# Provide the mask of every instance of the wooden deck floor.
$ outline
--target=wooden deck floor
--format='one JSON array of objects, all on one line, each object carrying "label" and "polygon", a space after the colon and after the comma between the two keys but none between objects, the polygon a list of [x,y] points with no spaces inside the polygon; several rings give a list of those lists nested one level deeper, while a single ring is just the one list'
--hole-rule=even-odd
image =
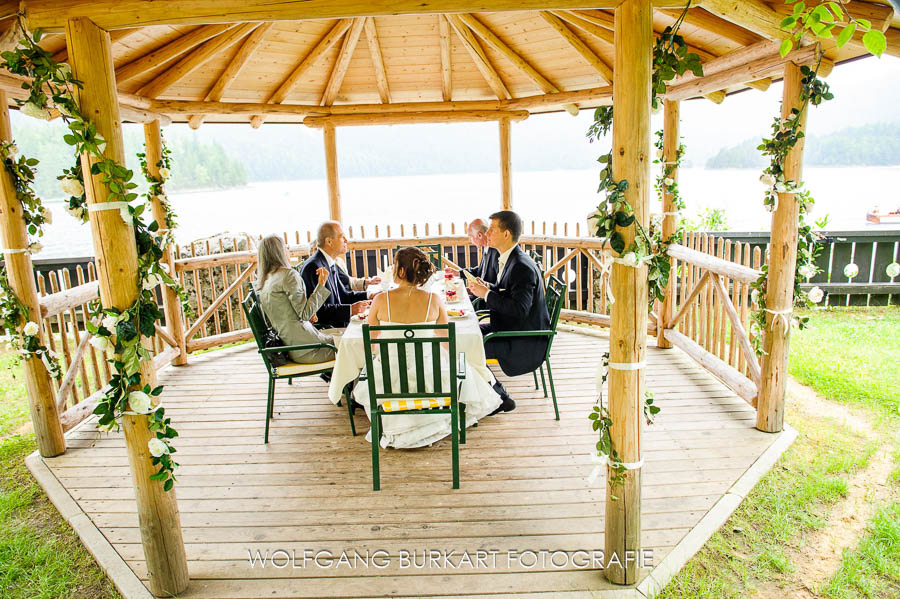
[{"label": "wooden deck floor", "polygon": [[[184,598],[471,596],[600,597],[613,587],[598,571],[573,565],[574,551],[603,550],[605,483],[588,486],[589,455],[596,440],[586,417],[594,400],[594,370],[608,340],[569,332],[561,335],[552,350],[562,421],[553,420],[552,402],[534,389],[530,375],[503,381],[519,405],[515,412],[484,419],[461,448],[461,490],[450,489],[449,440],[426,449],[382,452],[382,492],[371,491],[370,447],[363,435],[369,425],[364,413],[357,412],[358,437],[351,437],[345,409],[329,404],[319,378],[279,384],[270,445],[262,445],[266,376],[258,355],[250,345],[191,358],[190,366],[161,371],[165,405],[181,435],[176,443],[180,467],[177,492],[192,583]],[[658,564],[779,437],[754,430],[755,415],[748,405],[677,350],[648,349],[646,378],[663,412],[644,433],[643,541]],[[105,539],[141,580],[147,578],[122,434],[100,435],[89,421],[70,433],[68,454],[43,462]],[[390,555],[388,567],[337,564],[327,568],[301,562],[304,550],[365,555],[381,550]],[[446,562],[420,568],[399,561],[404,550],[421,565],[423,551],[457,552]],[[249,556],[258,551],[272,558],[279,549],[297,555],[294,563],[251,567]],[[568,564],[561,568],[522,552],[544,550],[569,552]],[[476,562],[477,551],[498,550],[496,561]],[[456,567],[466,551],[475,564]],[[509,561],[510,550],[523,557]]]}]

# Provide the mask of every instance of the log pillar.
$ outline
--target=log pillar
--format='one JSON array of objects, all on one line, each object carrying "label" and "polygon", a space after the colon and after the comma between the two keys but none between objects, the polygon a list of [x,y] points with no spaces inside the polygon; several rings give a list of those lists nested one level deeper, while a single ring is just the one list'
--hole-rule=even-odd
[{"label": "log pillar", "polygon": [[341,202],[339,184],[337,153],[336,142],[336,129],[334,124],[326,122],[323,127],[325,152],[328,190],[329,196],[329,209],[330,219],[337,221],[341,221]]},{"label": "log pillar", "polygon": [[[187,358],[184,316],[180,300],[174,290],[167,285],[162,285],[162,292],[164,309],[168,331],[172,337],[176,340],[180,354],[173,360],[173,364],[178,366],[187,364]],[[144,124],[145,150],[148,171],[151,176],[159,177],[159,169],[158,164],[162,157],[162,139],[159,119]],[[155,197],[151,197],[153,218],[160,226],[159,233],[163,234],[169,231],[166,227],[168,211],[165,205]],[[166,249],[162,261],[168,265],[170,275],[175,278],[174,254],[171,243]]]},{"label": "log pillar", "polygon": [[[33,426],[40,454],[44,457],[57,456],[67,451],[50,376],[42,360],[36,357],[22,361]],[[0,236],[3,249],[20,249],[27,248],[29,240],[23,213],[23,206],[17,197],[12,178],[4,168],[0,168]],[[30,254],[3,252],[9,284],[28,312],[25,322],[18,323],[20,332],[28,320],[40,323],[40,305],[37,293]],[[13,142],[9,116],[7,91],[0,91],[0,140]]]},{"label": "log pillar", "polygon": [[[767,432],[778,432],[783,429],[784,407],[787,379],[787,370],[789,350],[790,316],[789,312],[792,308],[797,252],[799,207],[793,193],[778,194],[778,204],[772,216],[766,301],[767,309],[783,315],[767,313],[763,342],[764,353],[761,366],[761,382],[757,404],[757,429]],[[801,107],[801,67],[788,61],[785,65],[782,110],[782,119],[789,118],[792,109]],[[785,180],[802,181],[802,163],[804,138],[801,138],[785,158],[784,171]],[[805,129],[806,112],[803,112],[800,129]]]},{"label": "log pillar", "polygon": [[[639,364],[645,360],[648,310],[648,272],[645,265],[635,268],[614,262],[610,279],[615,300],[611,311],[609,393],[609,409],[612,422],[611,439],[621,461],[629,465],[623,485],[614,487],[607,485],[605,531],[605,561],[615,560],[605,570],[608,581],[618,584],[634,584],[639,572],[635,558],[640,554],[641,534],[641,451],[640,447],[644,382],[644,370]],[[612,169],[615,180],[629,180],[626,198],[634,212],[635,219],[646,228],[651,185],[650,100],[652,36],[650,0],[625,0],[615,10],[615,30],[614,107]],[[634,227],[619,228],[627,246],[634,240]],[[606,476],[614,475],[609,469]]]},{"label": "log pillar", "polygon": [[501,204],[503,210],[510,210],[512,206],[511,201],[512,196],[511,185],[511,122],[509,118],[501,118],[498,122],[499,127],[500,147],[501,189]]},{"label": "log pillar", "polygon": [[[137,504],[138,515],[151,592],[158,596],[172,596],[183,592],[188,586],[188,575],[179,514],[174,491],[164,492],[162,482],[149,480],[149,475],[155,472],[147,444],[152,435],[148,427],[148,416],[126,416],[122,419]],[[108,142],[103,154],[124,165],[125,159],[109,34],[87,18],[80,17],[67,20],[66,35],[70,62],[75,77],[83,83],[82,89],[76,90],[82,113],[95,124],[98,132]],[[130,307],[137,297],[139,291],[137,251],[132,223],[123,221],[118,210],[89,211],[94,244],[102,306],[123,309]],[[96,160],[84,153],[81,157],[89,206],[105,203],[110,190],[102,181],[102,175],[90,176],[91,166]],[[142,361],[141,366],[141,382],[155,386],[156,379],[152,361]]]},{"label": "log pillar", "polygon": [[[667,172],[666,167],[673,166],[668,176],[677,182],[678,172],[674,165],[677,160],[677,156],[679,145],[679,111],[680,105],[678,101],[664,100],[663,170],[663,174]],[[657,346],[661,348],[671,348],[672,344],[664,337],[665,325],[674,317],[674,311],[677,277],[672,270],[665,292],[665,298],[659,307],[657,322]],[[677,229],[679,217],[671,214],[676,211],[673,195],[664,192],[662,209],[664,213],[662,224],[662,240],[668,240],[673,235]]]}]

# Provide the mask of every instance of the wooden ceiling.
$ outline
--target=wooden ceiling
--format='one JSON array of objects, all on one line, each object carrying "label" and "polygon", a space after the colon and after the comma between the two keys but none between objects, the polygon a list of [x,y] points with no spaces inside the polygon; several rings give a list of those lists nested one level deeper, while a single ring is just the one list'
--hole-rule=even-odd
[{"label": "wooden ceiling", "polygon": [[[306,115],[289,113],[290,107],[308,106],[307,114],[327,114],[341,110],[417,110],[424,105],[453,109],[458,102],[494,102],[472,108],[524,108],[532,112],[569,110],[609,103],[614,54],[613,9],[565,9],[433,14],[409,9],[410,14],[357,16],[362,10],[338,18],[242,21],[239,16],[223,13],[214,18],[191,13],[192,6],[206,4],[206,0],[148,3],[143,0],[120,0],[114,5],[171,5],[171,23],[127,27],[129,18],[156,23],[167,19],[103,14],[107,0],[91,2],[98,24],[110,27],[118,88],[125,103],[171,115],[172,119],[199,126],[201,122],[299,122]],[[783,38],[776,27],[788,7],[780,2],[767,5],[759,0],[708,0],[690,10],[680,32],[705,63],[731,55],[735,67],[738,56],[754,54],[746,49],[772,47],[768,40]],[[853,15],[868,19],[888,36],[888,53],[900,57],[900,20],[891,6],[855,0],[847,5]],[[699,90],[709,99],[720,102],[727,93],[750,87],[764,90],[779,71],[773,68],[769,76],[747,81],[725,80],[725,88]],[[843,49],[825,47],[828,66],[865,54],[859,34]],[[67,59],[63,33],[49,33],[40,44],[61,60]],[[660,7],[654,11],[654,31],[660,32],[677,18],[680,9]],[[59,23],[27,8],[47,5],[48,1],[24,2],[29,27],[44,19],[52,32]],[[253,114],[250,106],[234,108],[235,103],[282,105],[285,113]],[[219,104],[221,113],[190,114],[187,101]],[[540,96],[566,98],[564,92],[573,92],[574,102],[525,102]],[[60,11],[84,5],[81,0],[54,1]],[[543,3],[564,7],[573,3],[549,0]],[[520,7],[536,3],[528,0],[517,2]],[[265,4],[246,0],[240,6]],[[188,6],[180,16],[177,6]]]}]

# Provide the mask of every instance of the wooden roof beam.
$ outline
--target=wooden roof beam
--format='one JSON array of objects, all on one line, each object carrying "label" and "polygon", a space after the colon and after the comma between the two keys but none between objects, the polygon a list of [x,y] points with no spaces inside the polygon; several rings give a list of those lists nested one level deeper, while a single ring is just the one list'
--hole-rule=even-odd
[{"label": "wooden roof beam", "polygon": [[366,17],[364,29],[370,54],[375,72],[376,84],[382,103],[387,104],[391,102],[390,90],[387,75],[377,31],[374,17]]},{"label": "wooden roof beam", "polygon": [[[221,100],[227,88],[237,77],[252,57],[270,30],[274,27],[275,23],[265,23],[257,28],[248,36],[216,82],[204,97],[204,101],[211,101],[216,102]],[[204,115],[195,115],[190,117],[189,124],[192,129],[197,129],[202,123],[205,117]]]},{"label": "wooden roof beam", "polygon": [[444,102],[449,102],[452,98],[452,58],[450,34],[450,26],[444,15],[437,15],[439,26],[441,67],[442,87],[442,98]]},{"label": "wooden roof beam", "polygon": [[[763,38],[755,33],[711,13],[700,7],[693,7],[687,13],[683,22],[699,28],[710,33],[744,46],[750,45],[761,40]],[[679,9],[662,9],[662,13],[677,19],[683,11]]]},{"label": "wooden roof beam", "polygon": [[180,80],[213,58],[220,52],[232,46],[259,26],[259,23],[247,23],[209,40],[182,58],[178,62],[138,90],[137,95],[155,98],[163,93]]},{"label": "wooden roof beam", "polygon": [[[192,25],[212,23],[233,23],[253,21],[287,21],[415,14],[456,13],[472,11],[473,7],[469,0],[370,0],[366,2],[336,2],[332,0],[283,0],[276,2],[269,0],[180,0],[174,10],[171,2],[156,2],[144,0],[24,0],[22,4],[29,30],[37,28],[50,32],[61,32],[69,18],[80,16],[88,16],[101,28],[108,30],[154,25]],[[478,12],[530,11],[547,9],[547,0],[480,0],[477,5]],[[560,9],[581,8],[615,8],[622,0],[554,0],[553,6]],[[677,8],[683,5],[685,0],[652,0],[655,7]]]},{"label": "wooden roof beam", "polygon": [[[284,102],[305,73],[310,68],[339,41],[351,26],[351,19],[340,19],[332,27],[316,44],[311,51],[304,56],[297,65],[279,86],[266,100],[265,104],[280,104]],[[253,116],[250,121],[253,127],[257,128],[261,125],[265,118],[264,114],[260,113]]]},{"label": "wooden roof beam", "polygon": [[541,15],[548,24],[559,33],[568,44],[591,66],[598,72],[606,83],[612,83],[612,68],[607,64],[568,27],[563,20],[548,11],[541,11]]},{"label": "wooden roof beam", "polygon": [[445,15],[445,17],[456,33],[478,69],[499,100],[510,99],[511,95],[478,41],[470,29],[461,21],[457,15]]},{"label": "wooden roof beam", "polygon": [[193,30],[183,35],[155,50],[116,69],[116,77],[117,85],[141,75],[168,62],[176,57],[189,51],[210,39],[237,26],[235,25],[207,25]]},{"label": "wooden roof beam", "polygon": [[511,121],[520,121],[528,118],[529,114],[526,110],[514,111],[486,111],[468,110],[464,111],[441,112],[434,111],[415,113],[366,113],[328,116],[308,117],[304,119],[303,124],[309,127],[320,128],[330,124],[334,126],[361,126],[407,124],[465,122],[475,122],[498,121],[502,119],[507,119]]},{"label": "wooden roof beam", "polygon": [[764,39],[781,41],[788,37],[788,33],[779,29],[779,25],[782,19],[776,11],[760,0],[703,0],[703,8],[713,14],[765,38]]},{"label": "wooden roof beam", "polygon": [[357,17],[352,20],[352,24],[348,32],[344,38],[342,46],[333,68],[321,100],[322,106],[329,106],[333,104],[337,96],[355,50],[366,21],[365,17]]},{"label": "wooden roof beam", "polygon": [[[130,29],[116,30],[110,33],[110,41],[112,45],[122,41],[135,34],[141,32],[141,28],[136,28],[134,29]],[[66,62],[68,59],[68,49],[64,46],[60,51],[53,55],[52,59],[56,62]]]}]

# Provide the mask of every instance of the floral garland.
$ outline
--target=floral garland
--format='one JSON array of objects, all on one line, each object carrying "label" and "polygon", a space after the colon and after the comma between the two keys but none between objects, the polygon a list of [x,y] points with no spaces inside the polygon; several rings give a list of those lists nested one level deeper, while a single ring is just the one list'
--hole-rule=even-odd
[{"label": "floral garland", "polygon": [[[758,148],[763,155],[771,157],[770,163],[763,171],[760,180],[766,187],[763,203],[770,212],[777,209],[780,193],[792,193],[794,200],[798,202],[798,242],[793,295],[796,303],[811,307],[821,302],[825,294],[817,285],[804,295],[800,285],[820,271],[814,263],[821,249],[821,236],[806,220],[806,216],[814,203],[814,199],[801,181],[786,180],[784,170],[786,156],[804,136],[801,125],[810,104],[816,106],[834,98],[828,84],[817,78],[821,57],[814,68],[801,66],[801,106],[784,119],[779,116],[773,120],[771,136],[763,139]],[[807,7],[803,1],[786,0],[786,4],[794,4],[793,14],[782,21],[781,28],[790,32],[790,36],[781,43],[780,52],[784,57],[807,33],[824,40],[834,38],[832,31],[836,26],[846,24],[835,40],[839,48],[846,44],[857,30],[866,32],[863,36],[864,47],[872,54],[880,57],[886,47],[886,41],[882,32],[871,28],[871,23],[864,19],[854,19],[845,9],[843,0]],[[790,321],[801,329],[808,325],[809,317],[799,317],[773,312],[767,308],[768,264],[763,264],[759,278],[751,286],[751,299],[757,305],[751,316],[750,333],[755,352],[761,356],[764,352],[762,345],[762,332],[767,326],[767,312],[782,320],[785,335]],[[824,228],[828,217],[814,223],[818,229]]]},{"label": "floral garland", "polygon": [[[170,441],[178,435],[161,405],[154,405],[152,398],[160,395],[162,387],[141,386],[140,363],[152,359],[141,340],[156,335],[154,324],[163,316],[157,304],[154,289],[161,283],[179,288],[159,260],[163,255],[162,237],[154,234],[160,229],[156,221],[146,225],[141,217],[147,205],[131,206],[127,204],[137,198],[132,171],[103,155],[106,143],[92,122],[83,114],[72,90],[82,85],[73,77],[70,68],[53,60],[51,54],[37,45],[42,33],[36,29],[33,38],[19,22],[23,38],[16,50],[2,52],[2,66],[12,73],[30,79],[28,100],[19,101],[23,114],[49,119],[51,103],[61,114],[70,131],[64,138],[77,157],[86,153],[95,159],[90,174],[99,177],[109,191],[106,202],[121,202],[120,216],[133,227],[138,257],[138,298],[127,309],[102,308],[97,301],[91,310],[92,322],[86,322],[87,329],[95,338],[90,342],[101,351],[111,347],[117,358],[112,361],[115,371],[94,411],[99,417],[99,427],[104,430],[118,428],[122,414],[146,414],[149,418],[149,429],[156,435],[147,443],[152,462],[159,470],[149,478],[161,481],[166,491],[173,489],[177,464],[171,457],[175,451]],[[74,168],[66,170],[61,178],[70,195],[69,210],[84,221],[86,217],[83,177],[79,163]],[[80,183],[79,187],[68,181]]]},{"label": "floral garland", "polygon": [[[627,180],[616,181],[612,175],[612,149],[597,159],[602,165],[598,191],[606,194],[605,199],[587,219],[595,236],[608,238],[611,249],[621,256],[614,261],[629,267],[637,268],[644,264],[648,266],[648,311],[652,310],[655,300],[663,301],[671,270],[671,262],[668,255],[668,246],[682,238],[680,229],[668,239],[662,239],[661,220],[646,229],[637,221],[625,195],[629,185]],[[702,76],[703,72],[699,56],[688,51],[688,45],[678,32],[690,6],[690,0],[674,24],[665,29],[656,42],[653,52],[651,92],[651,108],[655,112],[661,108],[660,96],[666,92],[666,83],[689,70],[697,76]],[[622,462],[612,442],[610,430],[613,424],[608,410],[603,402],[602,387],[608,378],[609,353],[605,353],[602,360],[597,400],[589,416],[593,429],[599,436],[596,446],[597,455],[592,457],[596,464],[607,464],[611,473],[607,482],[612,489],[624,483],[626,470],[632,467]],[[613,124],[613,107],[597,107],[586,137],[592,142],[608,134]],[[683,202],[678,194],[677,185],[671,175],[680,163],[685,147],[680,146],[676,164],[665,166],[661,184],[657,181],[658,192],[666,191],[676,196],[678,209],[683,209]],[[646,389],[643,408],[647,424],[651,423],[660,410],[654,403],[653,393]],[[634,226],[635,233],[633,241],[628,246],[618,228]],[[661,151],[662,135],[658,133],[658,147]],[[658,153],[656,163],[663,158]]]},{"label": "floral garland", "polygon": [[[149,190],[145,197],[150,201],[157,200],[163,205],[166,211],[166,227],[167,231],[173,231],[177,226],[177,216],[172,208],[164,189],[164,183],[170,177],[171,161],[171,152],[161,135],[161,157],[156,166],[158,170],[159,176],[154,176],[150,174],[146,158],[146,154],[142,152],[137,154],[140,161],[141,170],[149,184]],[[164,243],[164,247],[168,245],[168,243]]]},{"label": "floral garland", "polygon": [[[10,367],[16,366],[20,360],[39,357],[52,377],[59,379],[62,375],[61,367],[55,352],[41,343],[39,323],[30,319],[29,310],[15,294],[8,280],[5,265],[0,270],[0,289],[4,293],[0,297],[0,326],[8,337],[7,350],[17,354]],[[22,207],[22,214],[28,234],[38,237],[43,236],[43,225],[52,223],[52,213],[42,205],[41,199],[37,197],[33,189],[34,175],[34,168],[38,163],[37,159],[18,156],[18,147],[13,143],[0,140],[0,157],[7,172],[10,176],[18,199]],[[31,241],[23,251],[30,254],[39,252],[42,248],[39,242]],[[19,325],[25,321],[24,327],[19,331]]]}]

